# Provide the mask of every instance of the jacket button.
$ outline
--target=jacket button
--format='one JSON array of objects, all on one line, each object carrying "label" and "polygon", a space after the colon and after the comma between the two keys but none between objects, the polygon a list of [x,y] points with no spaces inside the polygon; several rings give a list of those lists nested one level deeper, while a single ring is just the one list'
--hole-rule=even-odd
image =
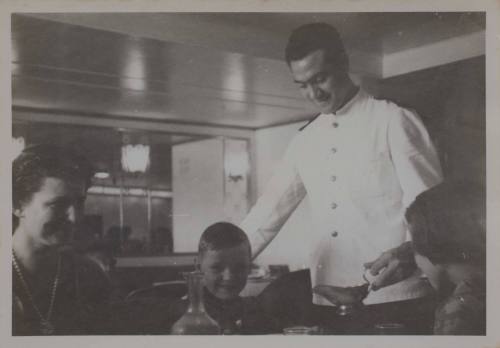
[{"label": "jacket button", "polygon": [[332,238],[333,237],[337,237],[338,236],[338,232],[336,231],[335,231],[331,233]]},{"label": "jacket button", "polygon": [[332,203],[331,206],[332,209],[336,209],[337,208],[337,204],[336,203]]},{"label": "jacket button", "polygon": [[332,149],[331,147],[331,151],[334,155],[337,151],[337,150],[334,146]]},{"label": "jacket button", "polygon": [[332,125],[334,128],[338,128],[339,124],[337,122],[333,122]]},{"label": "jacket button", "polygon": [[334,182],[337,180],[337,177],[334,175],[331,176],[331,181]]}]

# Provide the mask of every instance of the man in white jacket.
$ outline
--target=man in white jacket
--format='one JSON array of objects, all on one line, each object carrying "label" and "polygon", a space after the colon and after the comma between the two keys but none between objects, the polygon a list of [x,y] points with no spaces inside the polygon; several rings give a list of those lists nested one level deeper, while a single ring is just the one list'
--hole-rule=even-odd
[{"label": "man in white jacket", "polygon": [[[405,210],[418,194],[442,181],[442,173],[437,153],[422,122],[414,112],[400,107],[388,101],[376,100],[354,84],[348,75],[348,59],[340,37],[334,27],[321,23],[313,23],[298,28],[291,34],[286,50],[286,59],[295,82],[305,97],[317,107],[320,113],[300,130],[291,142],[279,167],[268,184],[264,193],[241,224],[242,229],[249,234],[254,257],[260,253],[276,235],[303,198],[307,195],[312,212],[314,228],[303,233],[312,243],[310,263],[312,286],[321,289],[325,286],[349,287],[360,285],[365,267],[375,276],[371,291],[363,302],[367,305],[386,303],[400,303],[427,295],[429,290],[412,261],[411,250],[404,218]],[[335,305],[325,297],[316,295],[312,301],[317,305]]]}]

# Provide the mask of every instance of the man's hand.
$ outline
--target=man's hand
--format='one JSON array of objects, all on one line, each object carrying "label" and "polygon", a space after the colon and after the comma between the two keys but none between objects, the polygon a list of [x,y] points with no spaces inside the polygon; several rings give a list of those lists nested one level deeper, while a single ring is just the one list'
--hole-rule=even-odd
[{"label": "man's hand", "polygon": [[412,275],[416,269],[416,265],[411,242],[405,242],[398,247],[385,251],[376,260],[364,264],[364,267],[369,270],[370,274],[374,276],[378,276],[371,284],[370,290],[377,290],[383,287],[396,283],[405,279]]}]

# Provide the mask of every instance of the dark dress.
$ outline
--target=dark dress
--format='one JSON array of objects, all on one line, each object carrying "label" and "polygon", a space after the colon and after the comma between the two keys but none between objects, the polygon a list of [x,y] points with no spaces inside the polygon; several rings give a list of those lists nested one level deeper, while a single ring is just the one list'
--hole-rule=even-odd
[{"label": "dark dress", "polygon": [[[107,305],[110,292],[109,280],[104,272],[91,260],[72,251],[67,250],[60,253],[61,257],[61,263],[60,278],[56,293],[52,315],[50,321],[54,327],[54,335],[70,335],[99,334],[103,323],[107,320]],[[26,335],[42,335],[40,325],[41,321],[32,304],[15,270],[13,268],[13,305],[12,334],[21,336]],[[44,316],[48,312],[50,300],[50,291],[52,287],[52,282],[49,289],[30,289],[33,293],[34,301]],[[31,282],[28,277],[27,282]]]}]

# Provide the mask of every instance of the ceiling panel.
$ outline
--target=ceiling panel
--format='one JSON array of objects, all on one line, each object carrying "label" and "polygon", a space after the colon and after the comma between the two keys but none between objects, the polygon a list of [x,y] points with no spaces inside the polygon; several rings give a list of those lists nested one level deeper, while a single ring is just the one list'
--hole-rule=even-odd
[{"label": "ceiling panel", "polygon": [[292,81],[282,56],[287,37],[292,29],[305,22],[322,21],[336,25],[343,36],[351,58],[351,68],[355,74],[371,77],[382,76],[382,51],[390,52],[426,44],[430,42],[485,29],[484,15],[480,13],[428,13],[83,13],[21,14],[12,16],[12,82],[14,106],[107,116],[111,115],[168,121],[255,129],[308,119],[315,113],[314,109],[303,100]]},{"label": "ceiling panel", "polygon": [[[277,59],[283,59],[283,52],[289,33],[301,24],[312,22],[325,22],[336,26],[343,37],[348,50],[379,50],[383,47],[384,51],[392,52],[454,36],[484,30],[486,23],[484,12],[353,12],[261,13],[226,13],[53,13],[29,14],[35,17],[122,33],[137,37],[147,37],[165,41],[174,42],[220,50]],[[401,38],[399,33],[410,34],[411,40]],[[391,39],[395,34],[400,40]]]}]

